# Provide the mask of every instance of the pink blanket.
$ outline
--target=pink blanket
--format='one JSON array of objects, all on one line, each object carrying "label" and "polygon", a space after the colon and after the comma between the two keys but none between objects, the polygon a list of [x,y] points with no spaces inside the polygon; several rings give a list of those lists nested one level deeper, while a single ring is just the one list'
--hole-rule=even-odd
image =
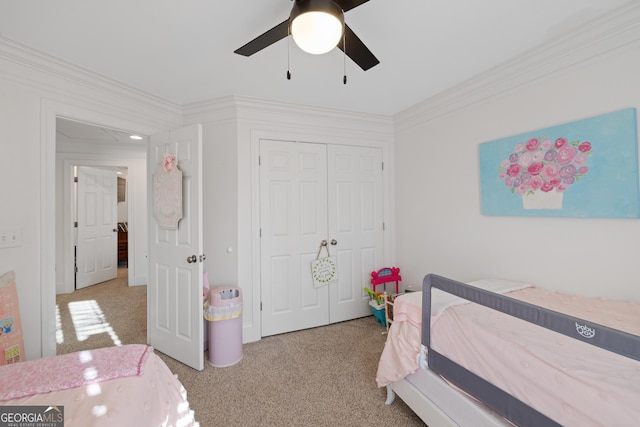
[{"label": "pink blanket", "polygon": [[[102,427],[125,426],[147,427],[170,426],[193,427],[199,426],[187,400],[186,390],[164,362],[148,346],[122,346],[58,356],[54,360],[46,359],[37,360],[21,374],[20,381],[28,381],[23,388],[32,392],[43,392],[0,402],[4,406],[47,406],[53,404],[64,407],[64,427]],[[0,390],[20,387],[20,383],[10,376],[10,382],[4,372],[0,384]],[[58,390],[45,393],[47,389]]]},{"label": "pink blanket", "polygon": [[0,367],[0,382],[2,386],[0,392],[0,401],[4,401],[38,394],[52,392],[124,377],[142,375],[145,361],[152,348],[145,345],[135,345],[112,347],[74,353],[14,364]]}]

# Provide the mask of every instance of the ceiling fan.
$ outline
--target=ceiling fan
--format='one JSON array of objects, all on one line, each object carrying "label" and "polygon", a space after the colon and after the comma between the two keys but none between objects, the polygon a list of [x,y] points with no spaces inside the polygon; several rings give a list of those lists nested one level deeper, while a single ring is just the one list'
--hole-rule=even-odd
[{"label": "ceiling fan", "polygon": [[[369,0],[293,0],[294,2],[289,18],[233,52],[245,56],[250,56],[282,39],[292,35],[297,45],[307,52],[319,54],[327,52],[336,46],[365,71],[376,65],[380,62],[344,21],[344,13],[367,2]],[[312,31],[318,29],[315,19],[328,20],[335,33],[329,37],[331,31],[324,29],[314,32]],[[326,46],[316,47],[314,43],[328,39]]]}]

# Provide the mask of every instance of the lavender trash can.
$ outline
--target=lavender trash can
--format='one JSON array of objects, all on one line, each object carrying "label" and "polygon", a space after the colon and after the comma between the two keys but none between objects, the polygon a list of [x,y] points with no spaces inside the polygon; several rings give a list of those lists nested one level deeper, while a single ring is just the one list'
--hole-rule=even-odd
[{"label": "lavender trash can", "polygon": [[208,333],[208,340],[209,364],[215,367],[227,367],[237,363],[243,358],[242,337],[242,293],[240,288],[234,287],[217,287],[210,290],[204,305],[204,317],[209,322]]}]

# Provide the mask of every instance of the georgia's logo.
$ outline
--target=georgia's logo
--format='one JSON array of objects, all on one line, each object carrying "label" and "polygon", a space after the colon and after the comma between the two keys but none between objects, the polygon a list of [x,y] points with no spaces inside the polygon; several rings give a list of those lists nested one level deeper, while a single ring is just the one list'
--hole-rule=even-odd
[{"label": "georgia's logo", "polygon": [[595,335],[595,329],[589,327],[585,325],[581,325],[576,322],[575,324],[576,330],[580,335],[586,338],[593,338]]}]

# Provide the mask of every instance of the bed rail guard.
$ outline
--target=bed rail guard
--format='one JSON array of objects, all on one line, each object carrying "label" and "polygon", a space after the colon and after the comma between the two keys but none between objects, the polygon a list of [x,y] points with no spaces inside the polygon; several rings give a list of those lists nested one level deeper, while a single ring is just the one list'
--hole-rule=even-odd
[{"label": "bed rail guard", "polygon": [[636,360],[640,360],[640,337],[540,307],[499,294],[429,273],[423,280],[423,293],[422,344],[427,347],[427,356],[429,368],[487,405],[518,426],[542,427],[561,425],[548,417],[434,350],[431,346],[431,311],[432,289],[435,288],[464,299],[499,311],[582,341]]},{"label": "bed rail guard", "polygon": [[[430,325],[431,313],[431,289],[436,288],[464,299],[499,311],[576,339],[635,360],[640,361],[640,337],[599,324],[544,308],[463,283],[433,274],[424,277],[423,286],[423,325]],[[422,343],[430,348],[430,328],[422,328]]]}]

